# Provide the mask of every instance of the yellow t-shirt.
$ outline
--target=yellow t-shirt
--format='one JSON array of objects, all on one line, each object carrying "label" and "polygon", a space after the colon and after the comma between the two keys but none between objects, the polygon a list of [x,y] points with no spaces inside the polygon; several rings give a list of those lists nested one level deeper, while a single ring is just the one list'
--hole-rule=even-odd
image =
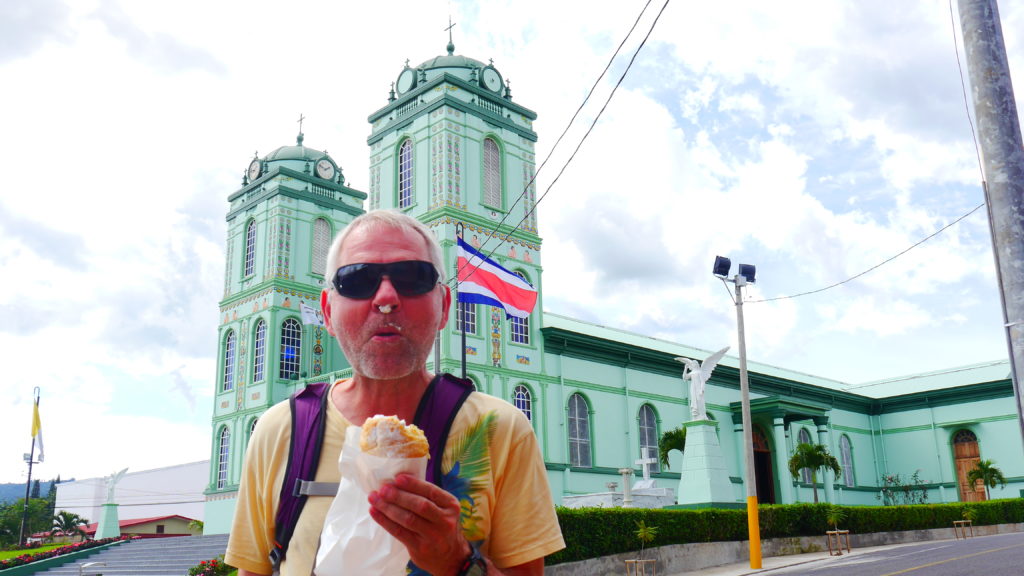
[{"label": "yellow t-shirt", "polygon": [[[449,434],[442,463],[442,486],[458,498],[463,506],[462,529],[467,541],[480,543],[481,552],[500,569],[535,560],[564,548],[543,462],[531,425],[520,410],[500,399],[474,391],[461,408]],[[229,565],[262,574],[271,574],[273,568],[267,557],[273,545],[276,510],[290,448],[291,416],[287,400],[270,408],[258,421],[247,449],[235,514],[225,559]],[[279,572],[283,576],[307,576],[311,574],[320,534],[332,497],[308,497]],[[320,463],[314,479],[318,482],[339,482],[338,460],[349,423],[330,401]]]}]

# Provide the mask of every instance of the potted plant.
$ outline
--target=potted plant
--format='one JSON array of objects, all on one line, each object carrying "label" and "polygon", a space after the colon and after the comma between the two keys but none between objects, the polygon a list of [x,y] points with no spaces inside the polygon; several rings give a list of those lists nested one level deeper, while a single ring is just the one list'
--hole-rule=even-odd
[{"label": "potted plant", "polygon": [[636,537],[640,542],[640,551],[637,559],[633,560],[626,560],[626,573],[635,575],[646,574],[645,564],[654,563],[656,560],[643,560],[643,551],[645,546],[653,541],[657,535],[658,526],[648,526],[644,520],[635,522],[637,528],[634,532]]},{"label": "potted plant", "polygon": [[830,555],[832,555],[832,539],[835,538],[837,552],[836,555],[842,555],[842,543],[841,536],[845,536],[847,552],[850,552],[849,539],[849,530],[840,530],[838,524],[846,519],[846,513],[844,509],[834,504],[830,504],[826,510],[825,516],[827,524],[832,528],[826,531],[826,535],[828,542]]}]

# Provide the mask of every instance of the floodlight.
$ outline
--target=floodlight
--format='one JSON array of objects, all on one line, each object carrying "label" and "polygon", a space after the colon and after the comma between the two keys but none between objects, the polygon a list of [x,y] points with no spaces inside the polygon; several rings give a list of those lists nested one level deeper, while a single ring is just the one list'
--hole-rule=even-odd
[{"label": "floodlight", "polygon": [[738,264],[738,274],[744,277],[748,283],[755,283],[755,278],[756,268],[754,265],[744,264]]},{"label": "floodlight", "polygon": [[721,277],[727,277],[731,267],[731,260],[726,257],[716,256],[713,269],[713,275]]}]

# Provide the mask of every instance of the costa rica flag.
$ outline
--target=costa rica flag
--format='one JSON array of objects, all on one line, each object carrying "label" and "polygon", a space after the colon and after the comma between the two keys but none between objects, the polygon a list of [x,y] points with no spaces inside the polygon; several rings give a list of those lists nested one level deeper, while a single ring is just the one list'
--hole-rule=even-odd
[{"label": "costa rica flag", "polygon": [[459,282],[458,291],[458,302],[481,304],[504,308],[507,317],[527,318],[532,312],[537,302],[537,290],[522,278],[488,258],[458,237],[458,255],[457,278]]}]

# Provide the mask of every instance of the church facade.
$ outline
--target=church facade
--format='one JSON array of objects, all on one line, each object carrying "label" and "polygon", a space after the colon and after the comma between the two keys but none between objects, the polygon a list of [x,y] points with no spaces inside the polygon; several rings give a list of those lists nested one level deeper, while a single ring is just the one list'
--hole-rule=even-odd
[{"label": "church facade", "polygon": [[[661,435],[690,421],[689,394],[677,356],[703,360],[710,352],[591,324],[543,311],[542,244],[536,218],[535,112],[513,101],[510,88],[495,65],[455,54],[450,42],[446,54],[400,70],[386,104],[370,115],[368,192],[350,188],[338,162],[324,151],[306,146],[301,131],[295,143],[254,158],[244,171],[241,187],[229,196],[224,297],[220,303],[218,364],[205,516],[207,533],[228,532],[246,446],[253,426],[263,411],[310,383],[349,376],[348,362],[316,318],[327,250],[334,235],[364,210],[393,209],[409,213],[433,229],[443,249],[447,277],[454,276],[457,234],[538,288],[538,305],[528,319],[506,318],[502,310],[482,305],[453,305],[448,326],[439,336],[439,356],[428,361],[429,369],[459,373],[464,352],[468,376],[479,391],[506,399],[526,413],[540,442],[555,503],[573,495],[606,492],[625,466],[641,473],[637,461],[656,450]],[[797,442],[823,443],[841,462],[843,474],[816,479],[825,500],[845,504],[877,504],[884,477],[919,478],[931,503],[985,498],[966,483],[966,471],[980,458],[994,460],[1010,482],[991,497],[1017,496],[1024,487],[1024,457],[1007,361],[857,387],[764,365],[748,363],[759,502],[792,503],[812,500],[809,476],[791,477],[787,464]],[[708,415],[714,421],[736,502],[744,501],[738,360],[727,355],[710,377],[705,398]],[[682,457],[674,450],[667,466],[646,464],[656,486],[678,490]]]}]

